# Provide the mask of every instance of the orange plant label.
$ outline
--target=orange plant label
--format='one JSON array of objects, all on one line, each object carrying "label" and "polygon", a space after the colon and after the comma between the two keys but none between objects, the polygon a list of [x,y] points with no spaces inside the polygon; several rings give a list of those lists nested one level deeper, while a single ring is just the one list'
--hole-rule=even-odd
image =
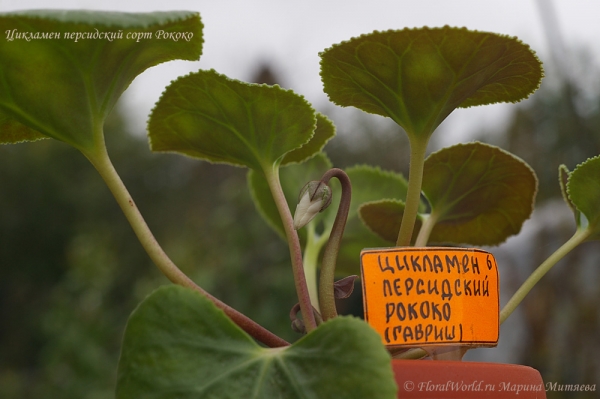
[{"label": "orange plant label", "polygon": [[497,346],[499,334],[499,280],[496,262],[492,254],[478,249],[428,247],[422,248],[395,248],[368,249],[361,252],[361,269],[365,316],[366,321],[381,335],[385,346],[453,345],[470,346]]}]

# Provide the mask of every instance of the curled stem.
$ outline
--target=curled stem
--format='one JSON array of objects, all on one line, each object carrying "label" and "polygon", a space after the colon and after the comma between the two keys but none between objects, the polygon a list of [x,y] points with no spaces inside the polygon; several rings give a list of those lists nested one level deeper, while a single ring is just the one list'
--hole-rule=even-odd
[{"label": "curled stem", "polygon": [[326,172],[320,181],[327,184],[332,177],[336,177],[341,182],[341,198],[337,214],[327,243],[324,251],[319,282],[319,295],[321,314],[325,321],[337,316],[337,311],[335,303],[334,286],[335,268],[343,234],[348,216],[351,200],[351,183],[349,178],[345,172],[340,169],[334,168]]},{"label": "curled stem", "polygon": [[164,251],[153,235],[136,205],[110,160],[103,141],[98,142],[95,151],[81,151],[94,166],[104,180],[133,229],[141,244],[152,260],[161,271],[171,282],[195,290],[208,298],[241,328],[254,338],[270,347],[282,347],[290,344],[246,316],[214,297],[196,284],[176,266]]}]

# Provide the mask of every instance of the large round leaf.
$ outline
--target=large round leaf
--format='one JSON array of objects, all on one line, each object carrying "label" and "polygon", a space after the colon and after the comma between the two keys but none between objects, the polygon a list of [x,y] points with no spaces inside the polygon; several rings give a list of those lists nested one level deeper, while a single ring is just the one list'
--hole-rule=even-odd
[{"label": "large round leaf", "polygon": [[525,98],[538,88],[543,74],[541,63],[530,48],[515,38],[491,33],[474,31],[446,26],[442,28],[430,28],[378,31],[335,45],[321,53],[321,75],[325,90],[331,101],[341,106],[354,106],[367,112],[390,117],[405,129],[410,136],[427,138],[455,107],[466,107],[501,102],[516,102]]},{"label": "large round leaf", "polygon": [[0,131],[0,143],[15,142],[32,139],[31,133],[16,125],[21,124],[36,132],[68,143],[80,149],[94,148],[94,134],[101,133],[104,120],[122,93],[139,73],[152,66],[175,59],[195,60],[200,57],[202,45],[202,26],[198,13],[188,12],[119,13],[95,11],[32,10],[0,14],[0,24],[4,36],[0,43],[0,111],[12,120],[11,130]]},{"label": "large round leaf", "polygon": [[380,336],[360,319],[340,317],[325,323],[290,347],[273,349],[261,347],[231,321],[207,299],[191,289],[171,285],[159,289],[149,296],[132,314],[127,324],[119,366],[116,399],[145,398],[161,399],[212,398],[324,398],[362,398],[394,399],[397,390],[391,368],[390,357],[381,342]]},{"label": "large round leaf", "polygon": [[169,85],[152,111],[148,125],[149,136],[152,150],[176,152],[213,162],[244,166],[261,171],[280,163],[285,154],[309,142],[316,127],[315,111],[305,99],[289,90],[274,86],[244,83],[209,70],[192,73],[176,80]]},{"label": "large round leaf", "polygon": [[586,217],[588,225],[585,228],[589,229],[592,233],[591,238],[600,239],[600,155],[587,160],[583,163],[577,166],[569,175],[567,186],[567,190],[569,198],[579,211]]},{"label": "large round leaf", "polygon": [[513,155],[497,147],[476,142],[445,148],[430,155],[425,162],[422,190],[430,203],[431,213],[438,220],[429,238],[434,242],[468,243],[474,245],[497,245],[520,231],[522,225],[532,212],[537,191],[537,179],[534,172],[525,162]]}]

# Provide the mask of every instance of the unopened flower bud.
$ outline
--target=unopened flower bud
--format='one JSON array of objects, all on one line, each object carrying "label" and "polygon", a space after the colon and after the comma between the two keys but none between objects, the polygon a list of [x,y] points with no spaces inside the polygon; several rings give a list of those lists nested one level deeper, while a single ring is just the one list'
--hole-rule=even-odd
[{"label": "unopened flower bud", "polygon": [[303,227],[307,224],[320,212],[327,208],[331,202],[332,198],[332,195],[330,187],[324,183],[319,181],[311,181],[304,186],[300,193],[298,203],[294,217],[294,228],[297,230]]}]

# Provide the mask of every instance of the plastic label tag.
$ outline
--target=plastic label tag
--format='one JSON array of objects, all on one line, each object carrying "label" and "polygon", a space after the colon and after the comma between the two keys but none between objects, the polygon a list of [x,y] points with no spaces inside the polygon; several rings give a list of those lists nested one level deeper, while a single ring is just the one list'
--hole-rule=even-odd
[{"label": "plastic label tag", "polygon": [[499,338],[499,280],[496,262],[492,254],[479,249],[435,247],[415,248],[416,247],[367,249],[361,252],[361,269],[365,319],[381,336],[386,346],[458,345],[463,346],[496,346]]}]

